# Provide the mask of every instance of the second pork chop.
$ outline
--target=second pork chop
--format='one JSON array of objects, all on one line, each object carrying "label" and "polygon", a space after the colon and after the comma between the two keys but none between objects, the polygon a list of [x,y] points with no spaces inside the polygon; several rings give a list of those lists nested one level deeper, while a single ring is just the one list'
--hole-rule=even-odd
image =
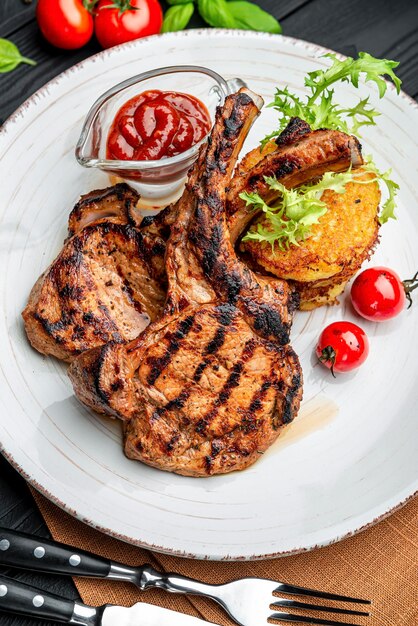
[{"label": "second pork chop", "polygon": [[22,314],[29,341],[38,351],[68,360],[83,351],[110,341],[129,341],[138,335],[149,323],[160,315],[164,303],[166,290],[163,258],[166,243],[153,233],[151,237],[136,226],[135,208],[138,196],[128,185],[120,184],[105,190],[93,191],[83,197],[71,213],[69,221],[69,237],[59,255],[39,279],[32,290],[26,307]]}]

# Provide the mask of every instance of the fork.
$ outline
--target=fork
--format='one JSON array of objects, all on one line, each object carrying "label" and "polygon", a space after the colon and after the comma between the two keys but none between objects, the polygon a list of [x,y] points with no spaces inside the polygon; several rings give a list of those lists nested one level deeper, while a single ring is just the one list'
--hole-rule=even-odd
[{"label": "fork", "polygon": [[268,579],[244,578],[218,585],[211,585],[173,573],[161,573],[147,564],[137,567],[131,567],[64,544],[25,534],[17,531],[0,528],[0,565],[23,568],[50,573],[107,579],[134,583],[142,592],[151,588],[159,588],[173,593],[190,594],[208,597],[219,603],[235,621],[242,626],[266,626],[268,619],[284,622],[315,624],[326,626],[360,626],[357,624],[337,621],[320,617],[313,617],[288,612],[287,609],[300,609],[344,615],[369,616],[368,612],[336,606],[325,606],[308,602],[290,599],[287,594],[317,598],[339,602],[347,602],[370,605],[370,601],[306,588]]}]

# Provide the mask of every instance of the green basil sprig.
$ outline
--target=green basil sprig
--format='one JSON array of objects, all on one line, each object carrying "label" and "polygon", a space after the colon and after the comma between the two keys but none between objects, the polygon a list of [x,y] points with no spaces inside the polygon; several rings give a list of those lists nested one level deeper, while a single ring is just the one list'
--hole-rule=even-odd
[{"label": "green basil sprig", "polygon": [[234,18],[228,7],[226,0],[198,0],[198,9],[201,16],[209,25],[215,27],[233,29],[238,27]]},{"label": "green basil sprig", "polygon": [[245,30],[254,30],[278,34],[282,32],[282,28],[276,18],[259,7],[259,6],[247,1],[232,1],[227,3],[227,8],[232,15],[236,24],[233,28],[239,28]]},{"label": "green basil sprig", "polygon": [[8,40],[0,38],[0,73],[6,73],[11,71],[15,69],[19,64],[24,63],[31,65],[36,65],[36,62],[26,57],[22,56],[19,50],[15,44]]},{"label": "green basil sprig", "polygon": [[182,30],[186,28],[194,12],[194,3],[189,1],[185,3],[174,4],[166,11],[161,32],[172,32]]},{"label": "green basil sprig", "polygon": [[[282,29],[276,18],[253,3],[245,0],[194,0],[201,16],[205,22],[211,26],[219,28],[252,30],[273,33],[281,33]],[[193,0],[166,0],[171,7],[166,11],[162,32],[180,30],[186,27],[191,17]]]}]

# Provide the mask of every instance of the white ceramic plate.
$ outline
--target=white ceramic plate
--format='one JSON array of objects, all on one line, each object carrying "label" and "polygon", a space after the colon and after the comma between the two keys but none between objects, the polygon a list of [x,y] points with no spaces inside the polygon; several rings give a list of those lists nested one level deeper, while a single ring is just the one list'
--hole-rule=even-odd
[{"label": "white ceramic plate", "polygon": [[[334,379],[313,360],[312,350],[319,331],[333,319],[354,319],[345,297],[340,306],[296,315],[292,343],[301,357],[305,378],[305,397],[300,416],[271,449],[249,470],[224,476],[201,479],[185,478],[153,469],[123,457],[119,424],[90,413],[75,399],[63,365],[30,349],[19,317],[33,283],[58,252],[65,236],[67,215],[80,193],[108,184],[105,175],[78,167],[73,154],[84,115],[99,93],[131,75],[169,63],[206,65],[227,77],[240,76],[269,102],[278,83],[302,92],[305,72],[326,64],[320,57],[326,50],[304,42],[278,36],[212,30],[187,32],[154,37],[101,53],[72,68],[41,89],[12,116],[0,134],[1,191],[0,198],[0,346],[0,439],[4,454],[33,485],[73,515],[107,533],[136,544],[171,553],[210,559],[252,559],[292,553],[334,542],[371,524],[404,502],[418,490],[417,417],[418,395],[418,329],[414,307],[394,321],[379,325],[363,322],[371,343],[370,358],[357,373]],[[364,132],[365,153],[372,152],[379,166],[393,168],[393,175],[401,186],[397,221],[382,227],[382,241],[371,263],[393,266],[405,278],[418,269],[418,106],[390,86],[385,100],[379,101],[373,88],[362,87],[361,96],[368,95],[382,114],[378,126]],[[275,112],[267,108],[251,132],[247,147],[252,147],[275,125]],[[342,104],[358,97],[353,87],[344,86],[337,91]]]}]

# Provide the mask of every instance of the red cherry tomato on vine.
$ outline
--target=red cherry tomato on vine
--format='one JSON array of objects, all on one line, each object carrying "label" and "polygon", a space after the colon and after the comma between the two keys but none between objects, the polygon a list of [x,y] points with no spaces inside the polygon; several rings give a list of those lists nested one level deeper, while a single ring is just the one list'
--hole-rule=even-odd
[{"label": "red cherry tomato on vine", "polygon": [[43,35],[48,42],[57,47],[65,49],[76,49],[85,45],[91,39],[93,32],[93,17],[85,7],[82,0],[38,0],[36,12],[36,16],[39,27]]},{"label": "red cherry tomato on vine", "polygon": [[358,275],[352,285],[351,290],[351,298],[353,306],[357,313],[368,320],[379,322],[390,319],[398,315],[405,307],[406,299],[409,299],[409,307],[412,302],[410,293],[418,286],[417,274],[410,280],[402,281],[394,271],[386,267],[373,267],[365,270]]},{"label": "red cherry tomato on vine", "polygon": [[161,29],[163,20],[163,14],[161,6],[158,0],[100,0],[95,7],[95,13],[94,26],[96,35],[99,42],[104,49],[133,40],[142,37],[159,33]]},{"label": "red cherry tomato on vine", "polygon": [[324,329],[319,339],[316,349],[316,354],[320,362],[330,370],[335,377],[335,372],[348,372],[360,366],[367,358],[369,351],[369,345],[367,337],[364,331],[357,325],[347,321],[339,321],[331,324]]}]

